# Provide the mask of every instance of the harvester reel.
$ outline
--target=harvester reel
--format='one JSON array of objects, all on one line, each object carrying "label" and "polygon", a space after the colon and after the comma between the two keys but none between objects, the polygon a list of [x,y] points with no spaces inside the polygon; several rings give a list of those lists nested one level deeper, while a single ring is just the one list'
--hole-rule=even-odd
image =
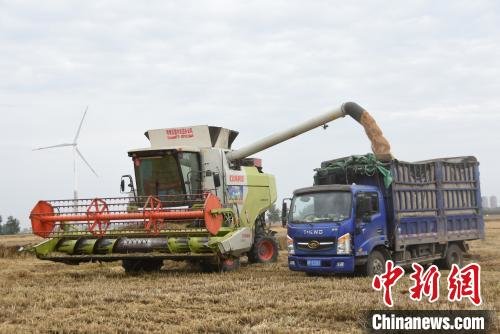
[{"label": "harvester reel", "polygon": [[[224,222],[225,217],[230,210],[223,208],[219,199],[216,195],[209,193],[204,196],[205,203],[201,206],[199,201],[187,209],[184,202],[178,203],[171,208],[161,206],[165,201],[153,196],[144,199],[145,204],[141,210],[129,210],[129,198],[94,198],[87,206],[88,200],[69,200],[39,201],[31,212],[30,217],[34,234],[47,238],[52,237],[81,237],[84,229],[94,236],[99,238],[113,234],[127,232],[128,236],[147,233],[158,235],[164,232],[166,223],[173,221],[203,221],[206,229],[211,235],[217,235]],[[81,212],[83,207],[86,207],[86,212]]]},{"label": "harvester reel", "polygon": [[[161,211],[162,207],[162,205],[161,200],[153,196],[149,196],[143,208],[144,212],[148,211],[153,212],[157,211]],[[144,222],[145,220],[145,225],[144,225],[146,230],[155,234],[159,234],[159,229],[158,227],[159,223],[163,222],[163,220],[161,219],[153,218],[151,215],[148,219],[145,214]]]},{"label": "harvester reel", "polygon": [[[99,219],[98,216],[100,214],[105,214],[109,213],[108,205],[104,200],[99,198],[94,198],[90,204],[87,210],[88,221],[89,227],[89,231],[95,236],[99,237],[105,235],[106,232],[110,224],[110,220],[103,219]],[[94,228],[98,227],[97,232]]]},{"label": "harvester reel", "polygon": [[221,202],[217,196],[209,193],[205,199],[204,210],[204,216],[205,226],[209,233],[213,235],[216,235],[220,229],[222,225],[224,217],[222,213],[213,213],[212,211],[222,208]]},{"label": "harvester reel", "polygon": [[34,233],[40,236],[45,238],[49,237],[54,229],[55,225],[55,221],[47,221],[42,219],[42,217],[54,214],[54,209],[52,205],[46,201],[40,200],[31,211],[30,217],[32,224],[32,229]]}]

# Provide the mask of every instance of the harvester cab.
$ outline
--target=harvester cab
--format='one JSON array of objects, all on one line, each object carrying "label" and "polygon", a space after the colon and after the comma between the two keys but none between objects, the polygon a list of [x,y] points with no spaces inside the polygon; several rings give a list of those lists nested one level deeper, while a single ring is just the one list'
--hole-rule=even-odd
[{"label": "harvester cab", "polygon": [[[199,263],[204,270],[231,270],[239,267],[239,258],[246,254],[250,262],[275,262],[278,255],[278,247],[274,234],[265,224],[265,213],[277,199],[274,176],[263,172],[260,159],[249,157],[256,153],[341,117],[350,115],[364,126],[370,136],[362,115],[367,115],[362,108],[353,103],[346,103],[340,107],[296,126],[264,138],[252,144],[237,150],[231,148],[238,132],[224,128],[206,125],[150,130],[145,133],[150,142],[150,147],[127,152],[133,161],[135,176],[135,185],[130,175],[122,177],[121,191],[129,190],[125,197],[39,201],[32,210],[30,216],[33,233],[48,239],[32,248],[38,258],[72,264],[91,261],[121,261],[127,272],[160,270],[164,259],[183,260]],[[384,141],[377,144],[384,147]]]},{"label": "harvester cab", "polygon": [[[202,125],[189,127],[151,130],[145,133],[151,144],[150,148],[128,151],[133,161],[135,174],[136,186],[129,189],[136,198],[164,198],[175,204],[177,208],[190,207],[192,201],[201,201],[209,196],[214,202],[216,198],[220,201],[221,210],[227,212],[222,222],[223,227],[236,226],[248,229],[244,235],[267,233],[264,223],[264,213],[276,200],[276,188],[273,176],[262,172],[261,159],[247,158],[236,161],[229,161],[226,155],[239,132],[219,127]],[[217,235],[220,229],[221,219],[212,219],[202,222],[176,221],[174,226],[192,226],[197,224],[205,227],[213,235]],[[232,255],[239,255],[242,250],[235,250],[233,244]],[[266,258],[258,257],[256,261],[265,262]],[[243,248],[244,253],[251,245],[245,244]],[[211,212],[216,216],[215,211]]]}]

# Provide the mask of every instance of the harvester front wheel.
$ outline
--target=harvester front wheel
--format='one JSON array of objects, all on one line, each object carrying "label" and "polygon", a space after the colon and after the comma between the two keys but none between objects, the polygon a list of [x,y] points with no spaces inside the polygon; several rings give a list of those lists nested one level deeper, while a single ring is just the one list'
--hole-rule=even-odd
[{"label": "harvester front wheel", "polygon": [[255,239],[254,244],[248,254],[249,262],[256,263],[267,263],[276,262],[278,257],[278,244],[274,236],[268,235],[258,235]]},{"label": "harvester front wheel", "polygon": [[126,273],[131,274],[136,274],[140,272],[152,272],[159,271],[163,264],[163,260],[159,259],[138,260],[136,259],[123,259],[122,262],[122,266],[125,270]]},{"label": "harvester front wheel", "polygon": [[240,262],[239,258],[229,258],[227,259],[220,259],[217,261],[203,261],[200,263],[202,271],[207,273],[220,272],[228,272],[238,270],[240,266]]},{"label": "harvester front wheel", "polygon": [[228,258],[230,259],[225,259],[221,261],[220,266],[220,272],[228,272],[238,270],[240,266],[240,262],[239,258]]}]

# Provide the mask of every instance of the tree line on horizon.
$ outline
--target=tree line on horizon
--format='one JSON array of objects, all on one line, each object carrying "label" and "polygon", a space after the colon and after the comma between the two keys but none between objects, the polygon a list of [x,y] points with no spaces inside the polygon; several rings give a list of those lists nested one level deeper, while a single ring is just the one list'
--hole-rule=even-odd
[{"label": "tree line on horizon", "polygon": [[6,221],[4,225],[3,222],[3,218],[0,214],[0,235],[5,235],[16,234],[20,232],[20,223],[18,219],[13,217],[14,216],[8,216]]}]

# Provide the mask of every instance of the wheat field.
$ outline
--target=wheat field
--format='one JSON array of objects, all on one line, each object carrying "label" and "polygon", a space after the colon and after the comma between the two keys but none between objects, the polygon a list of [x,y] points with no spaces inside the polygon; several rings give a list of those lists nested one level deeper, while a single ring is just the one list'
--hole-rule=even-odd
[{"label": "wheat field", "polygon": [[[384,309],[381,293],[372,290],[370,278],[349,275],[345,276],[310,277],[302,273],[290,272],[287,267],[286,252],[281,251],[278,263],[270,265],[248,265],[243,261],[240,271],[221,274],[213,273],[199,273],[197,269],[184,263],[166,262],[161,272],[128,277],[118,262],[103,264],[94,263],[72,266],[38,260],[30,255],[18,255],[13,247],[35,241],[33,236],[13,236],[0,238],[0,333],[44,332],[61,333],[141,333],[146,332],[169,333],[298,333],[323,332],[362,333],[363,310]],[[487,222],[486,240],[471,242],[470,257],[482,265],[482,309],[500,310],[500,220]],[[407,274],[393,290],[396,309],[468,309],[474,308],[467,300],[451,304],[446,298],[446,278],[441,280],[441,297],[437,303],[412,302],[407,294],[411,281]],[[500,330],[497,316],[494,330]],[[282,243],[284,230],[279,230]]]}]

